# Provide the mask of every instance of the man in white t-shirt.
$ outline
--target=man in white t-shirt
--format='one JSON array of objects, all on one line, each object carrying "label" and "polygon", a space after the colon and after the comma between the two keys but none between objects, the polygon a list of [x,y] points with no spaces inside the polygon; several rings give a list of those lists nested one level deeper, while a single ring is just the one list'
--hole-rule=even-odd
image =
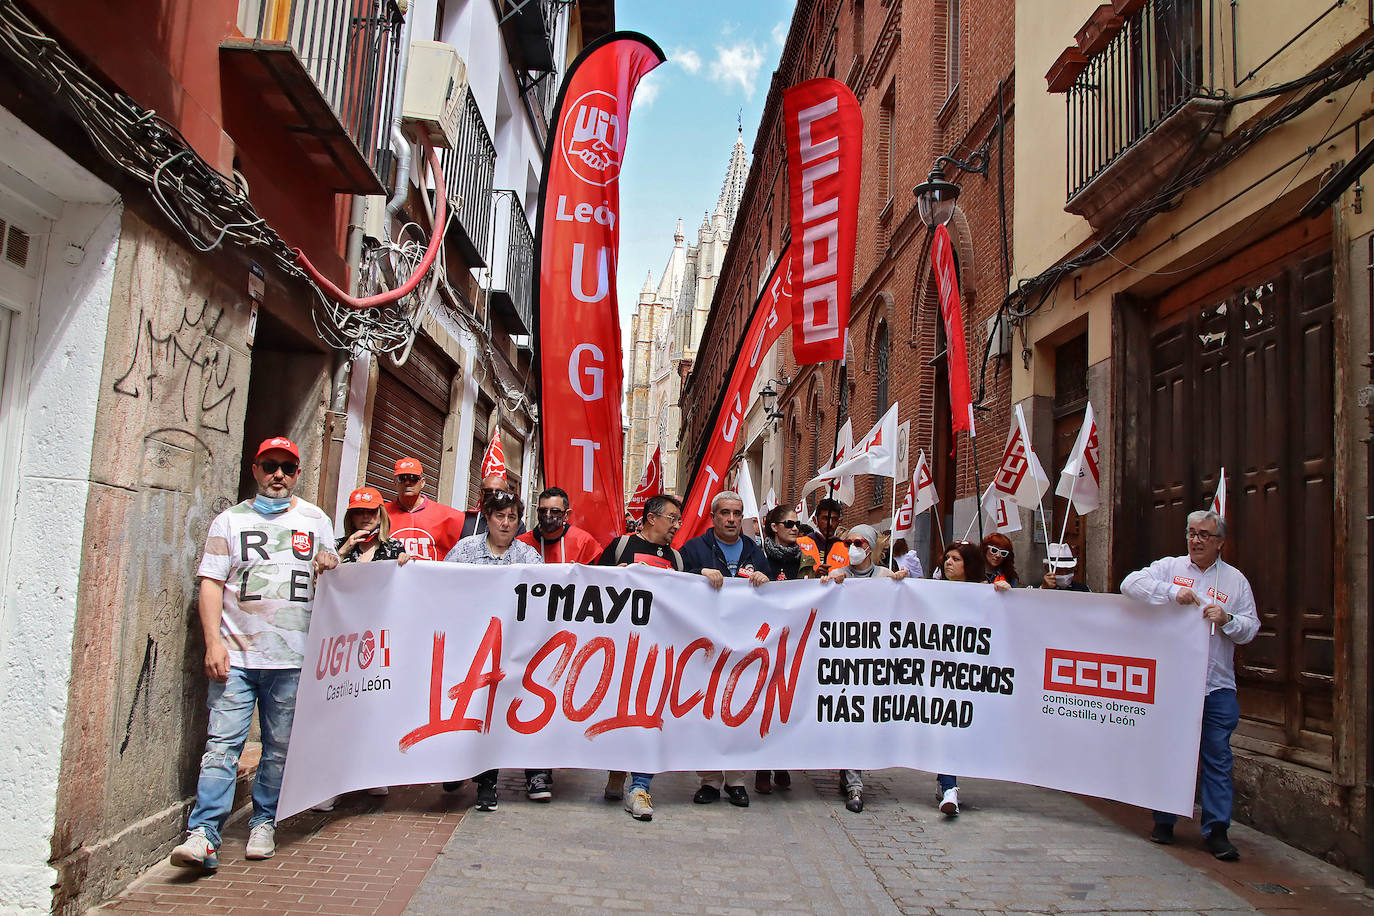
[{"label": "man in white t-shirt", "polygon": [[255,705],[260,707],[262,753],[252,791],[253,810],[245,858],[266,859],[275,854],[275,817],[313,601],[315,574],[338,565],[331,521],[321,509],[291,494],[300,476],[299,449],[288,438],[276,437],[262,441],[251,466],[258,494],[222,512],[212,521],[199,570],[199,614],[206,646],[205,671],[210,680],[208,735],[186,841],[172,850],[172,865],[216,869],[223,824],[232,807],[237,765],[248,734]]}]

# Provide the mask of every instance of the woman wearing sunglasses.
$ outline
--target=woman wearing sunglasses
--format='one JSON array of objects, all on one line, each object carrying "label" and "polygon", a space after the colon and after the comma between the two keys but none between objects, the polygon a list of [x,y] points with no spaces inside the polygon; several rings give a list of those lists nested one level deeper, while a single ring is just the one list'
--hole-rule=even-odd
[{"label": "woman wearing sunglasses", "polygon": [[[778,573],[778,581],[818,577],[821,563],[820,551],[815,541],[802,533],[801,525],[793,508],[781,505],[772,509],[765,518],[763,548],[768,561]],[[759,794],[771,794],[775,785],[779,789],[788,789],[791,785],[790,771],[784,770],[756,772],[755,789]]]},{"label": "woman wearing sunglasses", "polygon": [[1005,581],[1010,588],[1019,588],[1019,578],[1015,564],[1014,548],[1011,541],[1003,534],[995,532],[986,536],[981,544],[986,567],[985,578],[990,583],[995,583],[999,580]]}]

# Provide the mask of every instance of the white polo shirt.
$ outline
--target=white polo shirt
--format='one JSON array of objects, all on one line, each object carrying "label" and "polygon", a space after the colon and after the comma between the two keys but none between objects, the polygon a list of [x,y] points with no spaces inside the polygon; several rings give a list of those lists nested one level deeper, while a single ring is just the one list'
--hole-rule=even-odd
[{"label": "white polo shirt", "polygon": [[1173,603],[1181,588],[1190,588],[1205,604],[1216,603],[1233,616],[1229,622],[1216,628],[1210,637],[1206,692],[1235,687],[1234,646],[1246,644],[1253,640],[1260,626],[1252,590],[1245,576],[1237,569],[1219,558],[1206,570],[1201,570],[1187,555],[1157,560],[1148,567],[1129,574],[1120,586],[1123,595],[1153,604]]}]

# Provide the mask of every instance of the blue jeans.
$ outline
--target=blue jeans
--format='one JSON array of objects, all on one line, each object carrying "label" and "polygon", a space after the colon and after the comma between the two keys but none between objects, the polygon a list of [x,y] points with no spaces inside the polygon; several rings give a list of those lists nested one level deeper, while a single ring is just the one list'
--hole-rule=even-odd
[{"label": "blue jeans", "polygon": [[648,792],[654,774],[640,773],[631,773],[630,792],[637,788],[641,788]]},{"label": "blue jeans", "polygon": [[[1204,700],[1201,737],[1199,750],[1201,811],[1200,827],[1204,836],[1208,836],[1216,827],[1228,828],[1231,816],[1233,799],[1233,789],[1231,775],[1233,760],[1230,739],[1238,724],[1239,710],[1236,690],[1227,688],[1209,692]],[[1153,815],[1155,823],[1172,825],[1179,819],[1173,814],[1155,811]]]},{"label": "blue jeans", "polygon": [[957,777],[949,775],[937,774],[937,780],[939,788],[942,793],[952,788],[957,787]]},{"label": "blue jeans", "polygon": [[262,745],[262,752],[252,790],[253,813],[250,819],[250,828],[263,823],[274,823],[286,754],[292,727],[300,669],[246,669],[231,667],[226,682],[210,681],[208,701],[210,714],[206,747],[201,763],[196,802],[188,820],[187,830],[203,829],[213,846],[221,845],[221,829],[232,807],[238,761],[247,739],[255,704],[258,708]]}]

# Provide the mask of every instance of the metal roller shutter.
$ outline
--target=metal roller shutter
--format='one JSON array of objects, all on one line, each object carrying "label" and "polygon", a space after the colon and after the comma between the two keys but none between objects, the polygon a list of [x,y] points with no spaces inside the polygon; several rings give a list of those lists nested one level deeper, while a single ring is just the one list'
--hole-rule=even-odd
[{"label": "metal roller shutter", "polygon": [[417,457],[425,467],[425,495],[440,502],[437,487],[442,459],[444,427],[449,405],[449,394],[455,366],[442,351],[430,341],[421,338],[416,341],[406,365],[396,368],[383,361],[375,393],[366,474],[366,483],[379,489],[388,499],[395,498],[394,467],[399,457]]}]

